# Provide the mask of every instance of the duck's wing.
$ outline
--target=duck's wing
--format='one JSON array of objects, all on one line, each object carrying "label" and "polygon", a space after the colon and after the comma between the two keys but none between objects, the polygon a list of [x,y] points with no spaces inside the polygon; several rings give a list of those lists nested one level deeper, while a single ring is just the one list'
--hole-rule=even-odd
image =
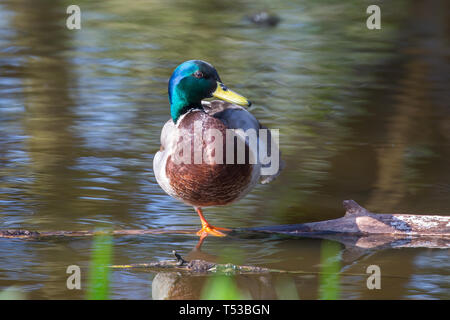
[{"label": "duck's wing", "polygon": [[[266,152],[263,152],[263,156],[259,160],[261,173],[260,174],[260,182],[264,184],[268,183],[275,179],[281,172],[285,165],[284,161],[281,158],[281,153],[279,150],[278,144],[271,131],[266,127],[261,125],[255,117],[243,107],[223,101],[216,100],[209,102],[203,101],[202,105],[206,113],[222,121],[228,129],[241,129],[245,131],[249,129],[254,129],[258,136],[259,149],[265,148]],[[266,129],[267,133],[266,137],[260,136],[260,129]],[[271,157],[271,155],[275,155],[275,152],[279,157]],[[254,154],[258,154],[257,150]]]},{"label": "duck's wing", "polygon": [[[281,157],[281,152],[278,145],[278,139],[276,141],[274,138],[271,130],[261,124],[261,129],[266,129],[268,133],[267,138],[267,154],[272,155],[274,151],[278,154],[277,163],[277,170],[270,170],[264,171],[267,169],[274,165],[276,165],[270,160],[272,159],[266,156],[265,162],[262,165],[260,182],[263,184],[269,183],[279,176],[281,172],[285,167],[285,161]],[[265,172],[270,172],[269,174],[265,174]],[[278,131],[276,136],[278,137]]]}]

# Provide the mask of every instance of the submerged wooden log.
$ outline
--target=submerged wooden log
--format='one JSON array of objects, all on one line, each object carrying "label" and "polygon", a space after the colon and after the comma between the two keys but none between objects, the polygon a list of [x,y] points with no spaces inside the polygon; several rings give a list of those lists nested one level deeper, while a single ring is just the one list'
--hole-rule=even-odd
[{"label": "submerged wooden log", "polygon": [[116,265],[110,266],[111,268],[124,269],[146,269],[152,271],[181,271],[191,273],[209,273],[232,274],[241,274],[277,272],[283,272],[285,271],[253,266],[242,266],[229,263],[227,264],[220,264],[197,259],[189,261],[184,260],[180,255],[173,251],[173,253],[176,257],[176,260],[164,260],[155,262],[123,265]]},{"label": "submerged wooden log", "polygon": [[[115,269],[131,269],[160,273],[176,273],[196,275],[206,275],[210,274],[229,275],[253,275],[276,274],[291,274],[306,276],[314,276],[335,274],[319,271],[286,270],[245,265],[238,265],[230,263],[223,264],[200,259],[196,259],[188,261],[184,260],[175,250],[171,252],[176,256],[176,259],[168,260],[164,260],[153,262],[122,265],[113,265],[108,267]],[[368,276],[364,273],[353,273],[345,271],[345,275],[362,276]],[[402,278],[402,276],[384,274],[383,277],[398,278]]]},{"label": "submerged wooden log", "polygon": [[95,231],[90,230],[86,231],[46,231],[40,232],[21,229],[9,229],[5,230],[0,230],[0,238],[35,238],[58,237],[75,237],[94,236],[100,234],[125,235],[144,235],[151,234],[155,235],[162,234],[194,234],[197,232],[193,230],[179,230],[157,229],[128,229],[119,230],[107,231],[109,230]]},{"label": "submerged wooden log", "polygon": [[[362,248],[373,248],[382,246],[405,247],[450,248],[450,216],[430,215],[395,214],[383,214],[370,212],[352,200],[347,200],[343,203],[346,213],[342,218],[330,220],[298,224],[232,229],[227,235],[234,237],[252,237],[255,233],[259,235],[270,234],[286,235],[298,237],[321,238],[335,240],[343,243],[347,246],[354,246]],[[90,236],[108,231],[97,232],[93,231],[58,231],[40,232],[25,230],[0,230],[0,238],[39,238],[63,236],[67,237]],[[179,234],[195,234],[195,230],[146,229],[148,230],[118,230],[107,232],[114,235]]]}]

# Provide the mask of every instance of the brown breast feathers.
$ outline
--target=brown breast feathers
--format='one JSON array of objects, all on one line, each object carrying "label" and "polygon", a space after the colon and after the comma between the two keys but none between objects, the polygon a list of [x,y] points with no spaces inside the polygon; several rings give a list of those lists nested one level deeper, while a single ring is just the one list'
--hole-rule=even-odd
[{"label": "brown breast feathers", "polygon": [[[166,166],[166,174],[169,179],[171,186],[179,197],[187,203],[198,207],[229,204],[240,197],[242,191],[251,183],[252,167],[248,160],[248,146],[246,145],[246,155],[245,164],[236,164],[236,145],[234,155],[234,164],[226,164],[226,127],[220,120],[209,115],[202,111],[190,112],[180,120],[179,128],[182,135],[179,139],[174,156],[179,155],[177,159],[169,156]],[[215,129],[221,133],[223,150],[222,155],[222,161],[218,160],[221,152],[215,150],[214,146],[221,146],[210,142],[216,139],[208,134],[208,129]],[[183,141],[191,144],[190,157],[183,154]],[[198,152],[194,160],[194,151]],[[195,141],[196,149],[194,147],[194,139],[200,139]]]}]

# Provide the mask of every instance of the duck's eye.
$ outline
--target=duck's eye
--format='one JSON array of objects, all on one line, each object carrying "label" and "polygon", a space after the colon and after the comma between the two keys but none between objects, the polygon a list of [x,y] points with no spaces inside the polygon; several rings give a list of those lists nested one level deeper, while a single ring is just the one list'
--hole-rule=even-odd
[{"label": "duck's eye", "polygon": [[203,78],[204,76],[204,74],[200,71],[195,71],[197,72],[193,73],[193,76],[197,78]]}]

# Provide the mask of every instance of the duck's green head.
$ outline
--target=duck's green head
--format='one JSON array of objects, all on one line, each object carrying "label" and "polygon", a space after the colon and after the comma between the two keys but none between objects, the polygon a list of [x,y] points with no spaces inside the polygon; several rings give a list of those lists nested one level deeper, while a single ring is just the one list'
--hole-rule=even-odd
[{"label": "duck's green head", "polygon": [[244,106],[250,106],[251,102],[244,97],[228,89],[221,81],[216,69],[209,63],[199,60],[191,60],[182,63],[175,69],[169,81],[169,96],[171,111],[171,116],[175,124],[180,116],[192,109],[197,108],[201,108],[201,101],[206,98],[215,97],[233,103]]}]

